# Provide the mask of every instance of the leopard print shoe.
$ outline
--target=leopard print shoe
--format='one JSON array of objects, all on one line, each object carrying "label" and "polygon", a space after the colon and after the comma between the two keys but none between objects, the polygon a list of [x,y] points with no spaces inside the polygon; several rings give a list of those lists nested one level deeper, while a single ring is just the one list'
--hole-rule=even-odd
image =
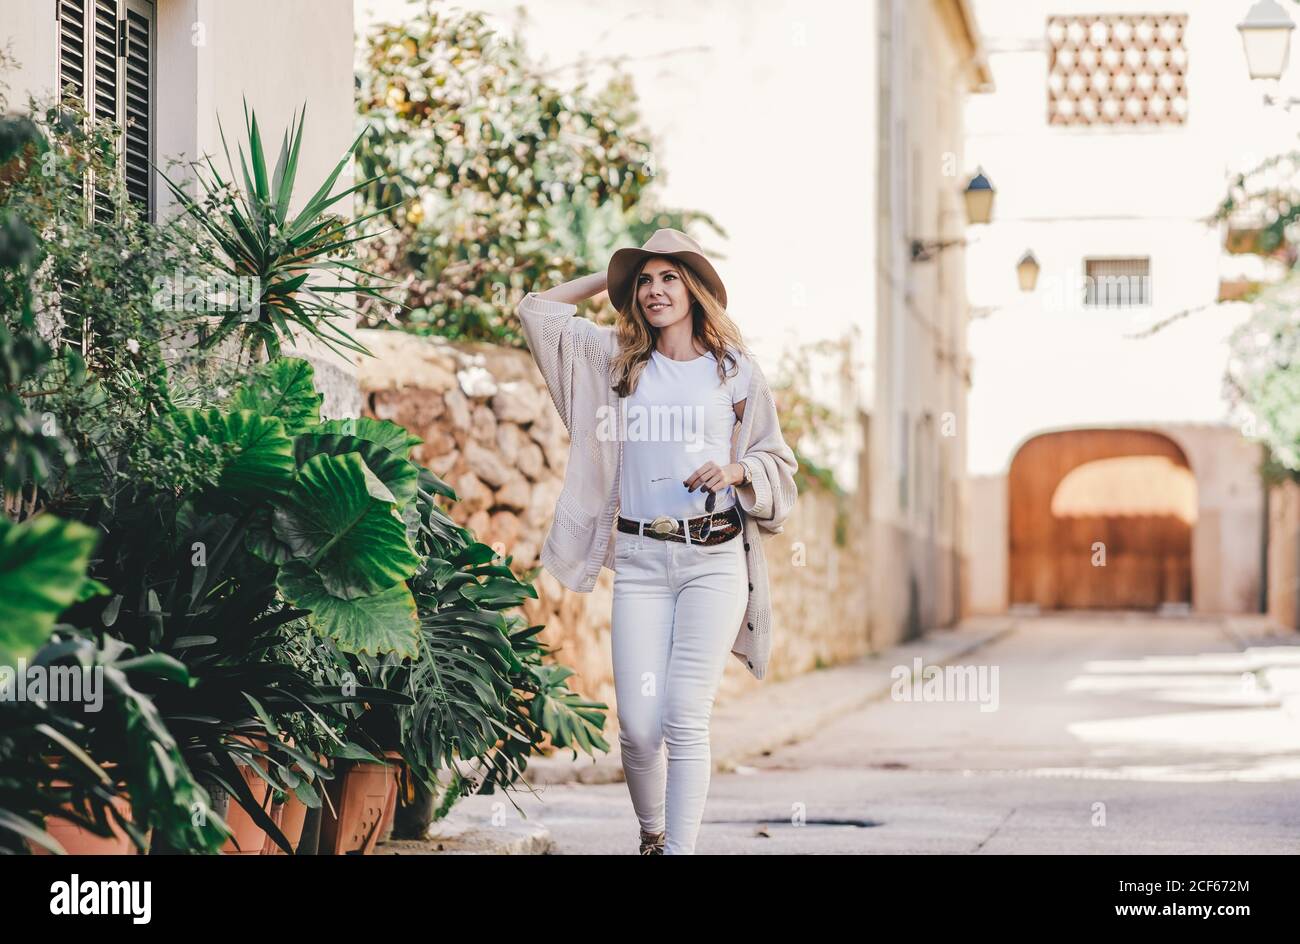
[{"label": "leopard print shoe", "polygon": [[643,828],[640,832],[640,855],[664,855],[665,832],[652,833],[648,833]]}]

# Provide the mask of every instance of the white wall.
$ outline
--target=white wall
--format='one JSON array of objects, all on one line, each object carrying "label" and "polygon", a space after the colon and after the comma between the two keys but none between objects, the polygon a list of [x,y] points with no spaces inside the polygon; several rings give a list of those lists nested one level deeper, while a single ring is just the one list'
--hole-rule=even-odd
[{"label": "white wall", "polygon": [[[235,143],[244,139],[244,99],[256,113],[270,163],[274,165],[282,136],[297,109],[307,106],[295,207],[303,204],[332,169],[356,134],[353,82],[353,0],[159,0],[160,69],[159,102],[162,130],[157,148],[162,157],[183,153],[211,153],[219,170],[227,172],[217,121],[219,115],[234,158]],[[340,178],[338,189],[349,187],[353,174],[350,166]]]},{"label": "white wall", "polygon": [[[1102,7],[1077,0],[974,0],[998,90],[967,100],[967,162],[982,165],[998,190],[993,225],[971,230],[976,241],[968,251],[967,281],[972,305],[992,310],[972,324],[969,343],[974,363],[970,404],[968,469],[973,475],[1004,472],[1021,440],[1043,428],[1133,422],[1215,422],[1227,419],[1221,387],[1228,333],[1248,315],[1247,305],[1215,305],[1221,266],[1221,232],[1204,221],[1227,192],[1227,173],[1293,144],[1300,117],[1261,107],[1262,88],[1250,83],[1236,26],[1250,3],[1202,0],[1162,3],[1110,0]],[[1135,129],[1069,128],[1047,125],[1047,18],[1050,14],[1187,12],[1188,118],[1184,126]],[[1149,308],[1085,309],[1067,290],[1087,255],[1150,255],[1153,304]],[[1015,265],[1028,248],[1042,265],[1038,291],[1028,296],[1017,288]],[[1148,339],[1127,338],[1176,313],[1205,306]]]},{"label": "white wall", "polygon": [[9,110],[25,110],[29,94],[41,98],[54,93],[56,68],[57,31],[54,0],[4,0],[0,22],[0,44],[16,61],[9,63],[13,70],[0,74],[0,81],[5,84]]}]

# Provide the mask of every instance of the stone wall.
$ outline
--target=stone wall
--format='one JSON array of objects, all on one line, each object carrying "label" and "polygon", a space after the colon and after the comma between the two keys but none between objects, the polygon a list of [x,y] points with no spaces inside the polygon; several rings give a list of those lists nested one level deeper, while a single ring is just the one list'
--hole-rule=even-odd
[{"label": "stone wall", "polygon": [[[613,574],[604,569],[591,594],[568,591],[538,565],[538,557],[562,486],[569,440],[529,352],[486,344],[457,343],[382,330],[362,330],[357,338],[377,356],[360,360],[358,375],[365,414],[399,423],[424,440],[411,454],[452,486],[461,500],[447,508],[451,517],[501,554],[512,555],[514,572],[534,582],[540,596],[523,607],[530,622],[547,625],[541,638],[554,649],[556,659],[575,670],[574,690],[611,707],[609,731],[617,730],[609,633]],[[802,494],[784,533],[770,537],[765,544],[773,598],[775,627],[769,681],[864,655],[870,646],[868,531],[852,527],[865,513],[854,495],[840,502],[821,489]],[[761,684],[730,656],[718,701]],[[844,532],[844,544],[835,541],[837,521]]]}]

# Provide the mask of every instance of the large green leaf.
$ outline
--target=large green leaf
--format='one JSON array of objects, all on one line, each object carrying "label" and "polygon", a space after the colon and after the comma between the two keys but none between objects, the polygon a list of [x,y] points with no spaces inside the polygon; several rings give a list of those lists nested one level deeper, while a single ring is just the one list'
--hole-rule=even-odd
[{"label": "large green leaf", "polygon": [[292,442],[279,419],[261,415],[249,409],[227,413],[214,409],[204,411],[186,408],[177,411],[169,416],[171,429],[186,442],[192,443],[203,437],[212,442],[231,445],[233,449],[222,468],[218,488],[234,501],[259,500],[284,493],[292,482],[295,465]]},{"label": "large green leaf", "polygon": [[272,521],[276,535],[297,558],[305,561],[320,574],[325,589],[338,598],[349,599],[372,595],[412,576],[422,560],[410,545],[405,525],[392,494],[356,452],[339,455],[318,455],[308,460],[299,471],[293,487],[285,502],[276,507]]},{"label": "large green leaf", "polygon": [[416,498],[419,482],[419,470],[413,463],[397,454],[370,441],[355,436],[323,435],[304,433],[295,438],[295,454],[299,464],[303,464],[315,455],[340,455],[348,453],[357,453],[361,455],[367,466],[388,488],[399,505],[405,506]]},{"label": "large green leaf", "polygon": [[96,531],[81,524],[43,513],[22,524],[14,524],[0,515],[0,664],[12,665],[18,657],[26,658],[44,643],[58,614],[78,600],[85,586],[85,570],[97,540]]},{"label": "large green leaf", "polygon": [[398,583],[376,594],[343,600],[327,591],[318,574],[302,561],[293,561],[280,570],[277,585],[283,597],[294,607],[309,610],[308,623],[319,633],[335,640],[340,649],[348,652],[378,655],[394,651],[404,657],[417,657],[419,647],[420,623],[414,598],[405,583]]},{"label": "large green leaf", "polygon": [[245,536],[245,546],[248,551],[265,562],[281,566],[294,558],[292,552],[276,535],[273,528],[272,509],[268,506],[263,506],[250,520]]},{"label": "large green leaf", "polygon": [[236,390],[229,403],[230,410],[250,410],[263,416],[278,417],[289,434],[297,433],[320,422],[320,407],[324,399],[314,386],[314,370],[309,362],[300,358],[280,357],[263,366]]},{"label": "large green leaf", "polygon": [[386,420],[378,420],[366,417],[329,420],[305,432],[317,434],[331,434],[345,436],[351,436],[371,442],[404,458],[409,458],[410,447],[421,444],[423,440],[411,434],[403,427]]}]

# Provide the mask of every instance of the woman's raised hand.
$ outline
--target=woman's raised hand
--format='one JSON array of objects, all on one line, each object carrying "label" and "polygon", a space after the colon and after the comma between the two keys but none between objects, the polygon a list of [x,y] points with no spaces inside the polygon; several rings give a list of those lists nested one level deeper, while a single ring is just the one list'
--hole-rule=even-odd
[{"label": "woman's raised hand", "polygon": [[577,278],[553,287],[537,294],[542,299],[574,304],[592,297],[605,290],[607,286],[607,271],[601,271]]}]

